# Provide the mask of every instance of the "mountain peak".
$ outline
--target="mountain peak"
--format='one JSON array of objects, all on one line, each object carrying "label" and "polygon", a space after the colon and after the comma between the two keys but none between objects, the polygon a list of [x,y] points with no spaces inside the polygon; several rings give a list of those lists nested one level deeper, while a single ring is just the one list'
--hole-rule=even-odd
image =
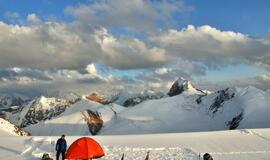
[{"label": "mountain peak", "polygon": [[195,93],[199,91],[199,90],[194,87],[190,81],[183,78],[184,77],[179,77],[173,84],[168,93],[168,94],[170,97],[178,95],[185,91],[189,91],[193,93]]},{"label": "mountain peak", "polygon": [[40,96],[37,101],[42,104],[45,105],[46,104],[48,99],[46,99],[48,98],[44,96]]},{"label": "mountain peak", "polygon": [[112,103],[105,97],[106,96],[100,95],[97,93],[94,92],[90,94],[85,96],[86,99],[100,103],[105,105],[106,104]]}]

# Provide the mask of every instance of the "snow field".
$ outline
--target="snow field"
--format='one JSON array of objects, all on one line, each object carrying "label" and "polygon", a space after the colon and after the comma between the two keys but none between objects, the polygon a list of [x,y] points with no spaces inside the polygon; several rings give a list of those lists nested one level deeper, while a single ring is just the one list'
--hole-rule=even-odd
[{"label": "snow field", "polygon": [[[150,152],[150,160],[198,160],[201,152],[201,158],[204,153],[208,152],[213,156],[214,160],[252,160],[256,159],[261,160],[270,160],[270,138],[270,129],[244,129],[242,130],[226,131],[204,132],[185,133],[163,134],[128,135],[106,136],[96,136],[92,137],[98,142],[99,142],[105,151],[106,156],[99,160],[120,160],[123,153],[125,154],[125,160],[144,160],[148,151]],[[55,142],[60,137],[19,137],[10,135],[5,137],[4,136],[0,137],[0,159],[15,160],[13,159],[28,160],[39,160],[43,153],[48,153],[55,159]],[[81,136],[66,136],[69,145]]]}]

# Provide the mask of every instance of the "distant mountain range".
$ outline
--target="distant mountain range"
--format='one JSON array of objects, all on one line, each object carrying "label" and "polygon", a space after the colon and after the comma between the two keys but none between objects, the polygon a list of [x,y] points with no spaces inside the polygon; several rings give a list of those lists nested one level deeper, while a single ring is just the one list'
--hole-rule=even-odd
[{"label": "distant mountain range", "polygon": [[[155,133],[187,132],[196,131],[223,130],[241,128],[259,128],[270,127],[270,118],[268,115],[270,108],[269,102],[270,96],[270,91],[263,91],[254,87],[240,88],[226,88],[213,92],[198,89],[189,81],[182,78],[178,78],[167,93],[147,91],[137,94],[130,94],[127,92],[121,92],[111,97],[107,97],[94,93],[88,95],[76,96],[66,99],[55,98],[53,97],[48,98],[43,96],[30,100],[26,98],[22,98],[10,96],[0,96],[0,107],[5,109],[2,113],[2,117],[10,122],[34,135],[60,135],[64,133],[68,135],[93,135],[100,134],[104,135],[117,134],[132,134]],[[7,110],[14,107],[15,109]]]}]

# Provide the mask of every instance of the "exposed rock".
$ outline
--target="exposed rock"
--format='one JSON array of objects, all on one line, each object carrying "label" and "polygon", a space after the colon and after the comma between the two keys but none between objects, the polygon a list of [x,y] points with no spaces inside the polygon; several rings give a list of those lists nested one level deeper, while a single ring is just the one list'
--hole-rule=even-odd
[{"label": "exposed rock", "polygon": [[123,106],[127,107],[134,106],[147,100],[164,98],[165,94],[161,92],[157,92],[146,90],[144,92],[135,94],[130,94],[126,92],[120,92],[111,98],[111,102]]},{"label": "exposed rock", "polygon": [[188,80],[186,80],[180,77],[177,81],[174,82],[168,93],[168,94],[170,97],[175,96],[180,94],[184,91],[188,89]]},{"label": "exposed rock", "polygon": [[31,136],[31,133],[24,130],[16,126],[14,126],[14,132],[19,135],[22,136]]},{"label": "exposed rock", "polygon": [[96,93],[91,93],[91,94],[86,96],[86,99],[100,103],[105,105],[110,103],[112,102],[108,100],[103,96],[99,95]]},{"label": "exposed rock", "polygon": [[224,102],[229,100],[233,98],[235,95],[235,93],[231,90],[233,89],[226,88],[226,89],[218,91],[217,92],[218,96],[215,98],[213,103],[210,107],[209,109],[213,112],[211,113],[216,113],[221,106],[222,108],[222,106]]},{"label": "exposed rock", "polygon": [[139,95],[136,97],[132,97],[128,99],[124,102],[123,106],[127,107],[132,106],[134,106],[138,104],[143,102],[144,101],[152,99],[158,99],[162,98],[162,97],[151,95]]},{"label": "exposed rock", "polygon": [[103,126],[103,121],[101,116],[96,110],[95,112],[90,110],[87,110],[83,112],[83,113],[85,120],[87,123],[89,130],[89,132],[93,135],[97,135],[99,131],[100,131]]},{"label": "exposed rock", "polygon": [[243,118],[243,112],[240,113],[240,114],[235,117],[230,121],[227,123],[227,127],[228,126],[230,130],[236,129],[239,125],[241,121]]},{"label": "exposed rock", "polygon": [[23,127],[25,127],[29,125],[38,123],[39,121],[43,121],[59,115],[65,111],[66,107],[70,106],[72,104],[77,102],[75,101],[71,101],[63,99],[51,98],[47,98],[42,96],[28,103],[22,110],[20,116],[19,114],[18,126]]},{"label": "exposed rock", "polygon": [[207,93],[202,90],[195,88],[191,82],[181,77],[179,79],[174,82],[168,93],[168,94],[170,97],[178,95],[184,92],[184,91],[188,91],[193,94],[201,94],[206,95]]},{"label": "exposed rock", "polygon": [[122,92],[119,92],[111,97],[111,101],[110,99],[111,102],[122,106],[127,99],[129,99],[130,95],[128,92],[120,91]]},{"label": "exposed rock", "polygon": [[22,129],[16,126],[8,121],[4,119],[0,118],[0,129],[4,131],[13,135],[26,136],[31,136],[31,134],[29,132],[25,131]]},{"label": "exposed rock", "polygon": [[197,99],[196,98],[196,103],[199,104],[202,102],[202,98],[207,95],[199,95]]}]

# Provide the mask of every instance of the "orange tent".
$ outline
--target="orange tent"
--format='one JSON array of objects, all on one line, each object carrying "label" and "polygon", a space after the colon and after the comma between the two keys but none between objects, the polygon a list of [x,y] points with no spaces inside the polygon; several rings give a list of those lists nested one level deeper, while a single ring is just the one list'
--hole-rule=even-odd
[{"label": "orange tent", "polygon": [[65,158],[71,160],[89,159],[95,158],[99,158],[103,156],[104,156],[104,152],[100,145],[93,139],[88,137],[83,137],[79,139],[72,143],[70,147],[68,148],[67,153]]}]

